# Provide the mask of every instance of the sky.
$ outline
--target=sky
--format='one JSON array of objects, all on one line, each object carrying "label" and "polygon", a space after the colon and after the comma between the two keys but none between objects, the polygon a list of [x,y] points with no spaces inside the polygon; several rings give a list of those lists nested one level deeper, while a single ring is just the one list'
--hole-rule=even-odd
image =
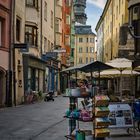
[{"label": "sky", "polygon": [[95,30],[96,25],[98,21],[99,20],[101,15],[106,2],[106,0],[87,0],[87,4],[86,7],[87,5],[86,9],[86,13],[88,18],[87,21],[87,25],[91,25],[92,27],[93,32],[96,33]]}]

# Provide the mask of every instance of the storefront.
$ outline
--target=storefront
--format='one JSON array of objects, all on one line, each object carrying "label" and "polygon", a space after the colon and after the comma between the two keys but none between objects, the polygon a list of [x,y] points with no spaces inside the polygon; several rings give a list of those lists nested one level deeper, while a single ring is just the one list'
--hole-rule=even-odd
[{"label": "storefront", "polygon": [[4,71],[5,70],[0,67],[0,106],[3,106],[5,102],[5,98],[6,96],[5,97],[6,93],[6,72]]},{"label": "storefront", "polygon": [[52,91],[57,92],[60,90],[60,60],[59,62],[56,58],[49,56],[51,55],[45,54],[47,55],[43,55],[42,58],[45,62],[46,60],[47,65],[49,66],[47,70],[46,68],[46,77],[45,75],[46,79],[46,85],[47,89],[46,87],[46,92]]},{"label": "storefront", "polygon": [[23,55],[23,59],[24,75],[24,90],[25,92],[31,90],[36,91],[40,91],[45,92],[45,74],[46,66],[46,62],[45,62],[42,60],[34,56],[28,55],[29,54],[25,54]]}]

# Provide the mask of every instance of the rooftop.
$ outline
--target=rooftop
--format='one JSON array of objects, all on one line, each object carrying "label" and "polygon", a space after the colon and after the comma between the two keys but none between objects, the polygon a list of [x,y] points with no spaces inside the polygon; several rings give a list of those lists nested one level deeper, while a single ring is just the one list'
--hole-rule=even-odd
[{"label": "rooftop", "polygon": [[95,35],[95,33],[93,33],[90,25],[85,25],[80,23],[76,23],[75,26],[75,34],[84,34],[82,35],[87,34],[91,34]]}]

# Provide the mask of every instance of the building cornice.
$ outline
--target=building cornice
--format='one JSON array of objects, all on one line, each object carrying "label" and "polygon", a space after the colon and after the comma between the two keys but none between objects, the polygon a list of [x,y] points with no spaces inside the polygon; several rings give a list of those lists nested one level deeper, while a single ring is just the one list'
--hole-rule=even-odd
[{"label": "building cornice", "polygon": [[102,22],[103,21],[109,6],[111,1],[113,0],[107,0],[107,1],[103,10],[102,15],[101,15],[99,20],[95,28],[96,32],[97,32]]}]

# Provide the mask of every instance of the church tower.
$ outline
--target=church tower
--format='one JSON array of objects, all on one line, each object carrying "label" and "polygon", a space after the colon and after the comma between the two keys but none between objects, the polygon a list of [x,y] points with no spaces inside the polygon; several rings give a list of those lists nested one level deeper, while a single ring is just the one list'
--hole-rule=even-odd
[{"label": "church tower", "polygon": [[86,24],[87,16],[85,12],[86,4],[86,0],[74,0],[74,8],[75,22],[81,23],[82,24]]}]

